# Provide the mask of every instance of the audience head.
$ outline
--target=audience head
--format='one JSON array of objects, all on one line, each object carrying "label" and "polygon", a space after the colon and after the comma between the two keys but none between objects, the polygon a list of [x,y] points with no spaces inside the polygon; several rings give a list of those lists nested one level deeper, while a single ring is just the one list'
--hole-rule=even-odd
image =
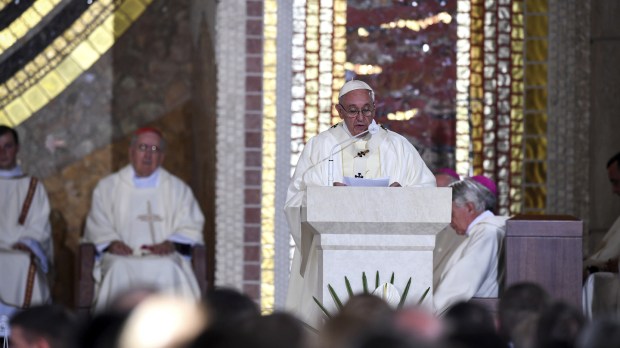
[{"label": "audience head", "polygon": [[447,187],[452,183],[457,181],[460,180],[460,176],[453,169],[449,168],[441,168],[437,170],[436,169],[435,175],[437,186],[438,187]]},{"label": "audience head", "polygon": [[181,347],[193,341],[207,325],[208,319],[204,309],[193,301],[176,297],[159,295],[155,295],[144,300],[132,311],[126,321],[119,338],[118,348],[148,348]]},{"label": "audience head", "polygon": [[97,313],[91,318],[80,325],[77,336],[75,339],[76,347],[103,348],[118,347],[118,340],[130,312],[112,311],[104,311]]},{"label": "audience head", "polygon": [[362,81],[356,80],[352,80],[345,83],[341,89],[339,95],[339,104],[335,106],[340,117],[344,122],[349,132],[354,136],[358,135],[367,130],[373,120],[375,115],[374,96],[374,92],[370,86]]},{"label": "audience head", "polygon": [[576,346],[576,341],[586,323],[583,315],[580,310],[564,302],[557,302],[552,304],[543,311],[539,318],[536,337],[536,348],[570,348]]},{"label": "audience head", "polygon": [[343,309],[326,322],[320,333],[320,346],[326,348],[335,347],[348,347],[358,338],[365,333],[375,330],[385,330],[393,326],[394,315],[395,311],[384,301],[380,298],[376,296],[368,294],[358,294],[350,298],[343,307]]},{"label": "audience head", "polygon": [[471,176],[471,179],[477,182],[487,189],[491,193],[486,195],[486,200],[485,209],[491,211],[495,211],[496,204],[497,200],[497,193],[498,195],[497,187],[494,181],[487,177],[482,175]]},{"label": "audience head", "polygon": [[308,346],[306,334],[306,330],[301,322],[297,318],[287,313],[281,312],[277,312],[270,315],[263,316],[258,319],[252,331],[252,346],[258,348],[303,348]]},{"label": "audience head", "polygon": [[469,178],[466,178],[462,180],[451,184],[452,190],[452,214],[451,225],[458,235],[464,235],[468,227],[475,218],[486,210],[487,203],[489,200],[490,191],[479,183]]},{"label": "audience head", "polygon": [[211,319],[210,329],[225,330],[233,329],[238,330],[244,330],[250,327],[260,316],[260,310],[257,304],[250,298],[246,295],[232,288],[216,288],[208,292],[204,299],[204,303]]},{"label": "audience head", "polygon": [[59,305],[42,305],[29,308],[14,315],[10,321],[11,332],[10,341],[10,347],[16,348],[37,347],[64,348],[70,346],[73,340],[75,320],[73,316],[63,307]]},{"label": "audience head", "polygon": [[19,150],[19,138],[17,133],[14,129],[4,125],[0,125],[0,170],[8,170],[12,169],[16,166],[17,162],[17,154]]},{"label": "audience head", "polygon": [[134,132],[131,141],[129,151],[129,158],[137,177],[147,177],[153,174],[162,163],[164,159],[165,143],[162,133],[155,128],[147,127],[138,129]]},{"label": "audience head", "polygon": [[605,317],[592,321],[589,326],[584,329],[577,341],[577,348],[597,348],[620,347],[620,321],[618,317]]},{"label": "audience head", "polygon": [[500,299],[498,307],[498,319],[499,333],[506,342],[512,341],[514,336],[514,332],[518,325],[533,316],[539,315],[550,304],[550,298],[548,294],[542,287],[537,284],[529,282],[520,282],[512,285],[506,289]]},{"label": "audience head", "polygon": [[446,334],[445,338],[447,342],[464,347],[498,347],[502,345],[502,341],[496,331],[493,319],[489,311],[481,305],[469,302],[459,302],[448,309],[443,317],[445,321],[446,329]]},{"label": "audience head", "polygon": [[438,341],[444,331],[445,326],[443,320],[431,313],[427,309],[417,306],[409,306],[397,311],[395,318],[395,325],[396,329],[406,334],[419,341],[426,342],[434,342]]},{"label": "audience head", "polygon": [[620,195],[620,152],[610,158],[607,163],[607,167],[608,175],[610,182],[612,186],[612,192],[617,195]]}]

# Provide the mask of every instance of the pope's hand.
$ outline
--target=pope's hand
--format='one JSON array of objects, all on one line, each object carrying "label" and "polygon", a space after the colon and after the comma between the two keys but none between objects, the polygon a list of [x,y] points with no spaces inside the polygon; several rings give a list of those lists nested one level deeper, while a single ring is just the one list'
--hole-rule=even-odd
[{"label": "pope's hand", "polygon": [[129,246],[124,243],[124,242],[116,240],[116,241],[111,242],[107,249],[107,252],[111,254],[120,255],[131,255],[133,251],[132,250]]},{"label": "pope's hand", "polygon": [[172,242],[168,241],[164,241],[164,242],[156,244],[145,246],[143,247],[148,250],[152,253],[158,255],[167,255],[173,253],[175,250],[174,244]]},{"label": "pope's hand", "polygon": [[395,182],[391,184],[390,183],[390,187],[402,187],[400,183],[399,182]]},{"label": "pope's hand", "polygon": [[333,186],[347,186],[346,184],[339,182],[335,182],[334,181]]},{"label": "pope's hand", "polygon": [[25,244],[20,242],[16,242],[12,247],[14,250],[18,250],[26,252],[31,252],[31,249]]}]

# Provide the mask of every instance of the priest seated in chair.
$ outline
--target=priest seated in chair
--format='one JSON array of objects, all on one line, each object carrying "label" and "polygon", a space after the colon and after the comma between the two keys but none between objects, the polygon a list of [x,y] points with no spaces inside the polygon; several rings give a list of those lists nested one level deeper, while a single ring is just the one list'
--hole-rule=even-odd
[{"label": "priest seated in chair", "polygon": [[[620,305],[620,279],[618,274],[620,251],[620,217],[618,217],[607,232],[598,246],[593,253],[584,258],[584,277],[586,281],[583,290],[583,309],[587,317],[591,319],[599,316],[614,315],[619,311]],[[607,161],[607,172],[613,194],[620,195],[620,153],[616,154]]]},{"label": "priest seated in chair", "polygon": [[465,236],[465,240],[456,248],[448,260],[440,276],[433,295],[433,305],[436,312],[440,314],[459,301],[466,301],[474,297],[498,297],[499,286],[503,277],[503,265],[499,265],[503,247],[503,242],[507,217],[496,216],[488,209],[494,206],[495,197],[492,191],[479,182],[469,177],[451,184],[452,190],[452,211],[451,226],[457,234]]},{"label": "priest seated in chair", "polygon": [[94,190],[91,209],[86,222],[84,241],[95,244],[99,256],[95,265],[94,274],[96,288],[95,311],[103,309],[120,293],[137,286],[151,286],[163,292],[196,299],[200,297],[199,285],[191,267],[189,258],[184,256],[194,244],[203,244],[204,216],[191,190],[184,182],[161,167],[165,153],[165,142],[160,131],[154,128],[142,128],[134,132],[129,149],[130,164],[119,171],[102,179]]},{"label": "priest seated in chair", "polygon": [[51,229],[49,221],[50,207],[46,191],[41,182],[35,178],[24,174],[16,159],[19,148],[19,140],[18,133],[12,128],[5,126],[0,126],[0,198],[0,286],[0,321],[3,316],[9,316],[19,309],[26,308],[32,305],[49,302],[50,298],[49,281],[48,277],[52,255]]}]

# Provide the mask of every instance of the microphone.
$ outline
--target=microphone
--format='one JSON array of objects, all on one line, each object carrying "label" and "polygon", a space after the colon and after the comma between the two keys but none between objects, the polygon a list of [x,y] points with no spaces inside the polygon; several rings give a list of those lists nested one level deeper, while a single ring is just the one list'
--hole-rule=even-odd
[{"label": "microphone", "polygon": [[361,133],[346,139],[343,141],[333,146],[330,152],[328,163],[328,186],[333,186],[333,156],[335,153],[336,148],[352,140],[356,141],[361,137],[369,133],[373,135],[378,132],[379,128],[374,119],[373,119],[367,130],[366,130]]}]

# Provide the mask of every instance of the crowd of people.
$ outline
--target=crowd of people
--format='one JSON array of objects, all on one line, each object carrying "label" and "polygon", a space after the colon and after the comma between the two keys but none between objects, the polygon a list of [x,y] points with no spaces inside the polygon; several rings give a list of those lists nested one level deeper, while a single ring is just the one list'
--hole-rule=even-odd
[{"label": "crowd of people", "polygon": [[184,298],[161,294],[151,289],[137,288],[120,295],[103,310],[88,318],[78,317],[59,305],[36,306],[20,312],[12,317],[9,347],[92,348],[143,348],[172,347],[195,348],[203,347],[312,348],[417,348],[496,348],[599,348],[620,346],[620,320],[616,317],[603,317],[590,322],[585,319],[580,310],[566,303],[553,301],[543,289],[534,283],[517,283],[507,289],[503,294],[496,309],[492,310],[473,302],[457,302],[441,316],[434,315],[425,306],[406,306],[400,309],[395,309],[378,296],[365,294],[355,295],[346,302],[340,311],[322,319],[319,327],[312,328],[290,313],[281,311],[262,315],[258,306],[252,299],[233,289],[221,288],[210,291],[200,303]]}]

